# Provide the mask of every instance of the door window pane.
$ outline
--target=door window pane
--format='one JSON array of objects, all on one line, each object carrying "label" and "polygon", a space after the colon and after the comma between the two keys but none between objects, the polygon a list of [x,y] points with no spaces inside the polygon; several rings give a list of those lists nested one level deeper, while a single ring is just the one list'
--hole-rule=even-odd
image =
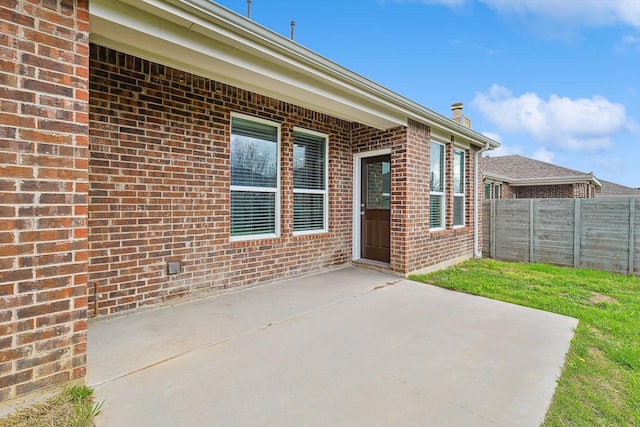
[{"label": "door window pane", "polygon": [[386,161],[379,161],[381,162],[367,163],[366,173],[367,185],[367,190],[366,209],[390,209],[391,183],[390,162]]}]

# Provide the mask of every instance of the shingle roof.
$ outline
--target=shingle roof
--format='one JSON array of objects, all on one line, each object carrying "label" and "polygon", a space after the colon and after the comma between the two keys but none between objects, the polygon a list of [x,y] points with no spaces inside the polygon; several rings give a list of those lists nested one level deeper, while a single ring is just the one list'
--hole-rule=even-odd
[{"label": "shingle roof", "polygon": [[622,185],[607,181],[601,180],[602,187],[601,192],[597,193],[595,197],[603,197],[626,196],[640,196],[640,190],[635,188],[627,187]]},{"label": "shingle roof", "polygon": [[594,179],[592,174],[574,170],[517,155],[507,155],[509,156],[491,157],[487,157],[483,158],[483,170],[486,175],[508,178],[513,181],[537,179],[542,178],[568,178],[581,177],[586,180]]}]

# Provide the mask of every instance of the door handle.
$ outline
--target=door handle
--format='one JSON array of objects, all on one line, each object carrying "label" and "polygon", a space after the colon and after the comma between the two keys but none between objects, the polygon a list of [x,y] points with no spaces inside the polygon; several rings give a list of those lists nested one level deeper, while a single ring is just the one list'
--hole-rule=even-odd
[{"label": "door handle", "polygon": [[365,214],[364,210],[363,212],[362,210],[360,213],[361,216],[364,216]]}]

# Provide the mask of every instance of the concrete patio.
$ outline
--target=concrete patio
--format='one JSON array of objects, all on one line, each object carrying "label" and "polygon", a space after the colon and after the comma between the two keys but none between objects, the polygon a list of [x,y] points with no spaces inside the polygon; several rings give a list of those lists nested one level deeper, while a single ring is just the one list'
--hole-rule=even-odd
[{"label": "concrete patio", "polygon": [[122,317],[99,319],[89,324],[88,383],[95,388],[96,399],[104,402],[103,413],[95,420],[98,426],[509,426],[539,426],[553,394],[577,321],[571,318],[424,285],[379,272],[353,267],[347,267],[323,273],[226,293],[220,295]]}]

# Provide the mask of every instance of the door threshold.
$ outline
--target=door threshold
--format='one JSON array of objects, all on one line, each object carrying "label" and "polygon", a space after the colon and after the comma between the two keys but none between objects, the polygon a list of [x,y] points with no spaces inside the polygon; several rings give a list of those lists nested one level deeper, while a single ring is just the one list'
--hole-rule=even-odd
[{"label": "door threshold", "polygon": [[367,267],[371,268],[371,267],[388,271],[390,271],[390,263],[374,260],[361,258],[361,259],[354,260],[352,261],[353,265]]}]

